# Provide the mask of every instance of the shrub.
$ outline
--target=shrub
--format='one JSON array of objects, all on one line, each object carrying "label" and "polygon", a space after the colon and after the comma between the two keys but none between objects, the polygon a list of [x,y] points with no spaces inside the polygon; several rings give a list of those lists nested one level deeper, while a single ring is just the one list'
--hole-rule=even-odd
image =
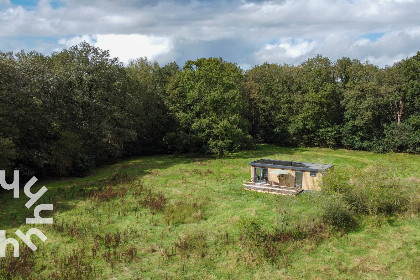
[{"label": "shrub", "polygon": [[382,214],[390,216],[405,211],[410,203],[406,192],[400,187],[395,187],[387,185],[379,186],[371,186],[365,185],[365,186],[354,188],[343,196],[344,201],[347,202],[355,213],[375,215]]},{"label": "shrub", "polygon": [[400,188],[395,189],[388,186],[383,187],[376,190],[376,194],[373,198],[373,207],[376,214],[380,214],[391,215],[405,211],[407,208],[408,203],[408,199]]},{"label": "shrub", "polygon": [[341,129],[339,125],[335,125],[328,127],[324,128],[320,128],[315,135],[314,143],[316,146],[334,148],[339,146],[341,142],[341,133],[340,129]]},{"label": "shrub", "polygon": [[333,198],[328,200],[324,207],[321,217],[323,222],[334,227],[335,229],[339,229],[347,231],[353,229],[357,226],[357,222],[356,218],[354,214],[350,209],[349,205],[348,205],[342,200],[337,198]]},{"label": "shrub", "polygon": [[80,156],[80,157],[75,163],[72,170],[71,175],[79,177],[83,177],[87,175],[89,171],[93,169],[96,166],[95,161],[95,156],[94,156],[90,154],[84,154]]},{"label": "shrub", "polygon": [[74,167],[79,169],[79,160],[82,154],[83,143],[79,135],[73,132],[69,131],[64,131],[60,133],[58,140],[52,143],[50,150],[50,162],[52,170],[59,176],[66,176],[72,173]]},{"label": "shrub", "polygon": [[348,182],[350,182],[350,178],[349,174],[342,171],[336,170],[330,170],[323,176],[322,185],[322,191],[327,194],[332,194],[336,193],[343,194],[350,192],[353,188],[353,186]]},{"label": "shrub", "polygon": [[371,205],[370,207],[371,202],[369,200],[371,196],[368,189],[362,188],[354,188],[352,191],[348,192],[343,195],[343,199],[351,208],[355,213],[362,214],[369,214],[371,211]]},{"label": "shrub", "polygon": [[362,214],[379,215],[377,214],[392,215],[405,211],[410,204],[408,194],[395,178],[391,175],[394,171],[386,166],[378,165],[362,171],[353,171],[351,181],[348,174],[334,170],[327,173],[323,180],[323,193],[329,195],[338,195],[355,213]]},{"label": "shrub", "polygon": [[409,125],[405,123],[399,123],[401,124],[394,123],[389,124],[384,126],[385,139],[384,137],[383,151],[387,152],[399,152],[410,151],[410,145],[411,147],[414,140],[415,130]]}]

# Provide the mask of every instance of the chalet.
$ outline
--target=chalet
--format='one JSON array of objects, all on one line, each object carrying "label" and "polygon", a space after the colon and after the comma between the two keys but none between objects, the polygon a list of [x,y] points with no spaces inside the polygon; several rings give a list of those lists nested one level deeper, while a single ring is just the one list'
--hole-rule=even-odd
[{"label": "chalet", "polygon": [[324,164],[300,162],[266,159],[260,159],[248,163],[251,167],[251,180],[244,182],[244,189],[249,190],[272,193],[279,194],[287,194],[294,195],[303,191],[319,191],[321,187],[319,183],[326,171],[333,168],[333,165],[329,164]]}]

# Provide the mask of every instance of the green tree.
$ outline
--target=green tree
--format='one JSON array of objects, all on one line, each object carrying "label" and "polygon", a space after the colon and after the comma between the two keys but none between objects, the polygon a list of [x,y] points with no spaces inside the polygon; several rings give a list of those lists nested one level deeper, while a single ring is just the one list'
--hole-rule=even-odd
[{"label": "green tree", "polygon": [[141,58],[130,62],[126,69],[129,79],[129,87],[132,100],[129,105],[129,109],[131,117],[134,121],[134,127],[137,137],[136,141],[130,144],[130,153],[134,154],[160,152],[164,151],[163,139],[166,134],[171,128],[171,124],[167,108],[164,102],[166,94],[166,86],[171,78],[180,70],[176,64],[169,64],[162,68],[156,63],[151,63],[145,58]]},{"label": "green tree", "polygon": [[386,93],[382,89],[384,82],[384,77],[383,70],[369,63],[363,64],[355,60],[349,70],[351,80],[347,83],[343,93],[343,99],[341,103],[344,110],[343,143],[345,147],[350,148],[366,150],[382,150],[382,140],[384,136],[384,124],[390,123],[393,118]]},{"label": "green tree", "polygon": [[33,176],[35,173],[43,176],[48,173],[49,159],[48,149],[54,134],[54,119],[52,110],[54,106],[51,99],[53,93],[56,85],[56,81],[50,70],[50,59],[44,55],[34,52],[27,53],[21,52],[15,55],[11,54],[2,57],[2,67],[3,76],[1,89],[0,103],[2,108],[0,117],[4,120],[5,128],[2,136],[14,144],[16,153],[16,158],[14,162],[14,167],[20,170],[22,176]]},{"label": "green tree", "polygon": [[309,145],[334,147],[339,146],[341,141],[340,130],[340,126],[342,122],[342,115],[340,103],[341,97],[341,93],[338,89],[334,73],[333,65],[329,59],[318,55],[314,58],[309,59],[299,66],[297,77],[299,86],[299,90],[294,96],[293,110],[295,115],[289,128],[293,142],[302,145]]},{"label": "green tree", "polygon": [[13,167],[16,156],[16,148],[13,140],[15,140],[17,136],[17,132],[13,125],[13,123],[9,117],[10,111],[8,99],[11,93],[14,88],[13,85],[16,81],[17,77],[16,72],[16,61],[11,53],[4,53],[0,52],[0,128],[0,169],[10,171]]},{"label": "green tree", "polygon": [[291,144],[290,137],[288,129],[293,116],[293,99],[298,87],[295,81],[296,70],[295,67],[286,65],[280,66],[280,65],[264,63],[264,65],[256,66],[245,73],[243,89],[250,105],[250,111],[248,115],[251,125],[251,135],[260,142],[271,143],[275,143],[281,145],[287,145]]},{"label": "green tree", "polygon": [[[110,57],[108,52],[91,46],[85,42],[58,53],[52,55],[53,69],[60,82],[59,87],[55,93],[57,106],[61,111],[57,118],[55,126],[59,132],[56,141],[68,149],[68,153],[75,155],[72,160],[73,172],[82,174],[96,164],[122,157],[125,150],[125,146],[136,138],[132,120],[127,109],[133,99],[128,90],[129,80],[121,63],[116,59]],[[80,143],[82,145],[74,145],[74,141]],[[68,143],[62,144],[67,139]]]},{"label": "green tree", "polygon": [[417,153],[420,152],[420,51],[414,56],[397,63],[391,68],[387,69],[387,88],[390,98],[390,105],[392,106],[396,121],[397,122],[387,126],[385,132],[386,136],[385,140],[386,144],[386,149],[398,152],[404,151]]},{"label": "green tree", "polygon": [[203,58],[195,61],[188,61],[183,68],[169,83],[168,95],[166,99],[166,103],[177,124],[177,131],[168,133],[166,137],[166,141],[171,149],[183,152],[200,152],[220,154],[244,148],[249,144],[248,123],[245,117],[248,108],[245,99],[240,90],[240,86],[242,79],[242,71],[234,64],[226,62],[219,58]]}]

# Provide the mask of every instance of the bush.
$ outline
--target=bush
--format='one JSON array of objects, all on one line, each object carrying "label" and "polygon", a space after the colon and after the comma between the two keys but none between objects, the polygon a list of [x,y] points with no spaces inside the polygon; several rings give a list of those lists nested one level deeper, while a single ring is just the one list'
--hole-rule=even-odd
[{"label": "bush", "polygon": [[355,213],[362,214],[370,214],[371,212],[371,201],[369,201],[369,200],[371,196],[368,189],[362,188],[354,188],[354,189],[349,192],[348,192],[343,195],[343,199],[351,208]]},{"label": "bush", "polygon": [[383,186],[385,187],[379,188],[376,192],[376,197],[375,195],[372,203],[376,214],[380,214],[391,215],[405,211],[407,208],[408,203],[408,199],[400,188],[394,189],[388,186]]},{"label": "bush", "polygon": [[333,194],[339,196],[355,213],[371,215],[392,215],[405,211],[410,203],[407,193],[397,180],[391,176],[392,170],[385,166],[376,166],[360,172],[353,171],[351,180],[347,173],[332,170],[327,173],[323,180],[323,193],[329,195]]},{"label": "bush", "polygon": [[350,192],[353,188],[353,186],[349,184],[350,178],[350,177],[348,173],[341,172],[337,170],[330,170],[323,176],[322,185],[322,191],[327,194],[344,194]]},{"label": "bush", "polygon": [[344,202],[347,202],[355,213],[375,215],[382,214],[390,216],[405,211],[409,204],[409,200],[405,191],[400,187],[395,187],[387,185],[379,186],[372,186],[367,185],[355,188],[343,195]]},{"label": "bush", "polygon": [[[383,150],[386,152],[407,152],[418,153],[419,146],[420,134],[413,124],[413,126],[407,123],[402,123],[398,124],[396,123],[392,123],[384,126],[384,131],[385,135],[383,143]],[[414,116],[408,121],[413,123]]]},{"label": "bush", "polygon": [[324,207],[322,214],[322,221],[327,224],[332,226],[336,229],[339,229],[347,231],[354,229],[358,225],[356,218],[354,214],[350,209],[349,205],[348,205],[342,200],[337,198],[329,199]]}]

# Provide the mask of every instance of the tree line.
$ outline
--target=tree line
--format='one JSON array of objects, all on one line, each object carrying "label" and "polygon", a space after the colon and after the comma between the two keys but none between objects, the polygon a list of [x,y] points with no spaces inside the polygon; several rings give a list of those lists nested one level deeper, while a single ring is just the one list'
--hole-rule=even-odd
[{"label": "tree line", "polygon": [[345,58],[332,62],[327,57],[316,56],[297,66],[264,63],[246,71],[241,70],[236,64],[225,61],[221,58],[205,58],[189,61],[181,68],[175,62],[162,66],[142,58],[132,61],[125,66],[105,51],[85,43],[46,56],[37,52],[0,53],[0,169],[19,169],[22,175],[51,176],[83,175],[95,166],[121,158],[135,155],[161,153],[205,153],[219,155],[251,147],[256,143],[271,143],[284,146],[312,146],[355,149],[383,152],[420,153],[420,53],[383,69],[371,64]]}]

